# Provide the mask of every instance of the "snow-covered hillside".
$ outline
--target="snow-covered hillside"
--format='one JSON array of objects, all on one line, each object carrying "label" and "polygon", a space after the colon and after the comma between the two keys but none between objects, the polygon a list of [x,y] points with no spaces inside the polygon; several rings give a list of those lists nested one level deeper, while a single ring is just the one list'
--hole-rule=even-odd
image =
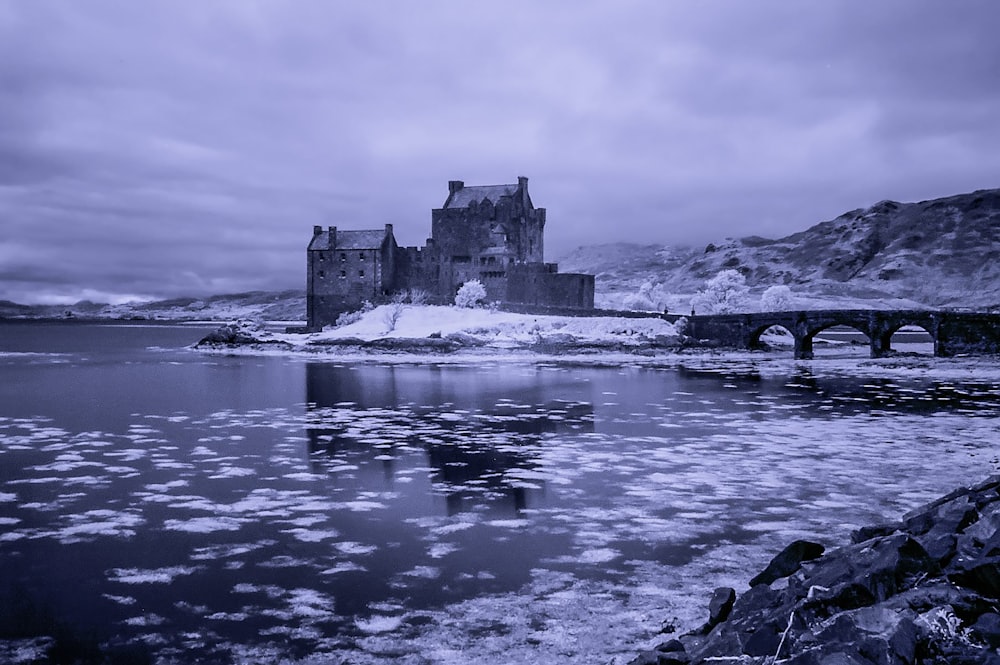
[{"label": "snow-covered hillside", "polygon": [[857,306],[995,308],[1000,305],[1000,190],[984,190],[915,204],[883,201],[865,209],[857,209],[782,239],[773,240],[757,237],[731,238],[697,249],[620,244],[580,248],[559,262],[565,272],[597,271],[597,304],[612,307],[620,305],[645,282],[655,286],[668,308],[683,312],[692,295],[710,278],[727,268],[740,271],[756,294],[775,284],[787,284],[797,297],[797,305],[808,308]]},{"label": "snow-covered hillside", "polygon": [[191,297],[141,303],[130,303],[115,305],[83,301],[70,305],[22,305],[6,301],[0,301],[0,318],[59,318],[192,321],[196,320],[221,321],[240,319],[249,319],[275,321],[304,321],[306,308],[304,291],[262,292],[258,291],[238,294],[219,295],[201,299]]}]

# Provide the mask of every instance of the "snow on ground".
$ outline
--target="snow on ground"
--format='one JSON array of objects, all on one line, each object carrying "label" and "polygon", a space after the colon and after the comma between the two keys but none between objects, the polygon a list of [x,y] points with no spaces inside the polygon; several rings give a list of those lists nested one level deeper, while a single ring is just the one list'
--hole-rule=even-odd
[{"label": "snow on ground", "polygon": [[525,342],[553,334],[567,334],[581,339],[594,340],[642,335],[648,336],[677,334],[672,324],[656,318],[640,319],[609,317],[579,317],[530,315],[479,308],[462,308],[451,306],[403,306],[395,326],[390,329],[388,319],[395,305],[382,305],[363,315],[358,322],[338,328],[329,329],[315,335],[316,339],[332,339],[352,337],[368,340],[389,337],[421,338],[435,334],[446,335],[465,334],[489,340],[517,342]]},{"label": "snow on ground", "polygon": [[592,344],[598,345],[615,344],[648,344],[654,342],[668,345],[679,339],[678,331],[673,324],[658,318],[592,317],[555,316],[522,314],[481,308],[462,308],[451,306],[390,305],[377,307],[363,314],[357,322],[338,327],[326,327],[322,332],[306,334],[259,332],[255,335],[262,340],[283,341],[298,349],[312,343],[336,340],[423,339],[434,337],[449,338],[492,348],[516,348],[541,343]]}]

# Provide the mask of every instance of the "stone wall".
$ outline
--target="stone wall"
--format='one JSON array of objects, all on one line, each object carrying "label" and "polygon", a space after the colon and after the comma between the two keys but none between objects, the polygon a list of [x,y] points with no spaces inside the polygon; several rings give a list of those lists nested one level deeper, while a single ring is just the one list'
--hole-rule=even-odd
[{"label": "stone wall", "polygon": [[558,273],[556,264],[527,264],[512,266],[508,269],[506,302],[538,306],[575,308],[592,310],[594,306],[595,279],[593,275],[570,273]]}]

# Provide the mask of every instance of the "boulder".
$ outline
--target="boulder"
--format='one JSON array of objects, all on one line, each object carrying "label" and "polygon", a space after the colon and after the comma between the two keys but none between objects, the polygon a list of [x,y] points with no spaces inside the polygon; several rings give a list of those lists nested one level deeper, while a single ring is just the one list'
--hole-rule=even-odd
[{"label": "boulder", "polygon": [[709,626],[713,627],[723,621],[729,616],[736,599],[736,593],[734,589],[727,587],[719,587],[714,591],[709,603]]},{"label": "boulder", "polygon": [[987,612],[980,616],[970,630],[971,634],[977,639],[991,648],[996,649],[1000,648],[1000,614],[993,612]]},{"label": "boulder", "polygon": [[756,586],[762,584],[770,584],[778,579],[785,577],[797,571],[801,566],[802,562],[812,560],[821,556],[825,549],[823,545],[805,540],[796,540],[775,556],[764,570],[750,581],[750,586]]},{"label": "boulder", "polygon": [[995,599],[1000,599],[1000,557],[995,556],[965,563],[956,571],[949,573],[947,577],[952,582],[960,586],[970,589],[983,596]]}]

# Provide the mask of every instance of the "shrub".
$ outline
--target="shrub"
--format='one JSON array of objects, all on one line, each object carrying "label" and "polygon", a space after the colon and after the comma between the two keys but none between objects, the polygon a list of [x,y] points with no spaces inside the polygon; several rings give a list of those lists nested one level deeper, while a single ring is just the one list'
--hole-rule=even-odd
[{"label": "shrub", "polygon": [[411,288],[406,291],[406,295],[409,303],[415,305],[423,305],[427,303],[431,295],[425,290],[417,288]]},{"label": "shrub", "polygon": [[748,303],[748,296],[749,288],[745,282],[745,278],[739,271],[729,269],[721,272],[706,282],[705,287],[694,295],[691,301],[692,309],[697,312],[712,314],[732,313],[746,310]]},{"label": "shrub", "polygon": [[383,321],[386,326],[386,332],[393,332],[402,313],[405,308],[405,304],[401,301],[397,302],[395,301],[387,305],[382,315]]},{"label": "shrub", "polygon": [[360,320],[364,315],[374,309],[374,305],[369,301],[365,301],[362,305],[361,309],[350,312],[345,312],[339,315],[335,323],[335,327],[340,327],[352,324]]},{"label": "shrub", "polygon": [[761,310],[766,312],[781,311],[786,311],[794,308],[794,298],[790,288],[785,285],[773,285],[765,290],[762,295],[760,304]]},{"label": "shrub", "polygon": [[455,304],[460,307],[465,307],[472,308],[484,301],[486,297],[486,292],[485,288],[479,280],[471,280],[462,284],[457,293],[455,299]]}]

